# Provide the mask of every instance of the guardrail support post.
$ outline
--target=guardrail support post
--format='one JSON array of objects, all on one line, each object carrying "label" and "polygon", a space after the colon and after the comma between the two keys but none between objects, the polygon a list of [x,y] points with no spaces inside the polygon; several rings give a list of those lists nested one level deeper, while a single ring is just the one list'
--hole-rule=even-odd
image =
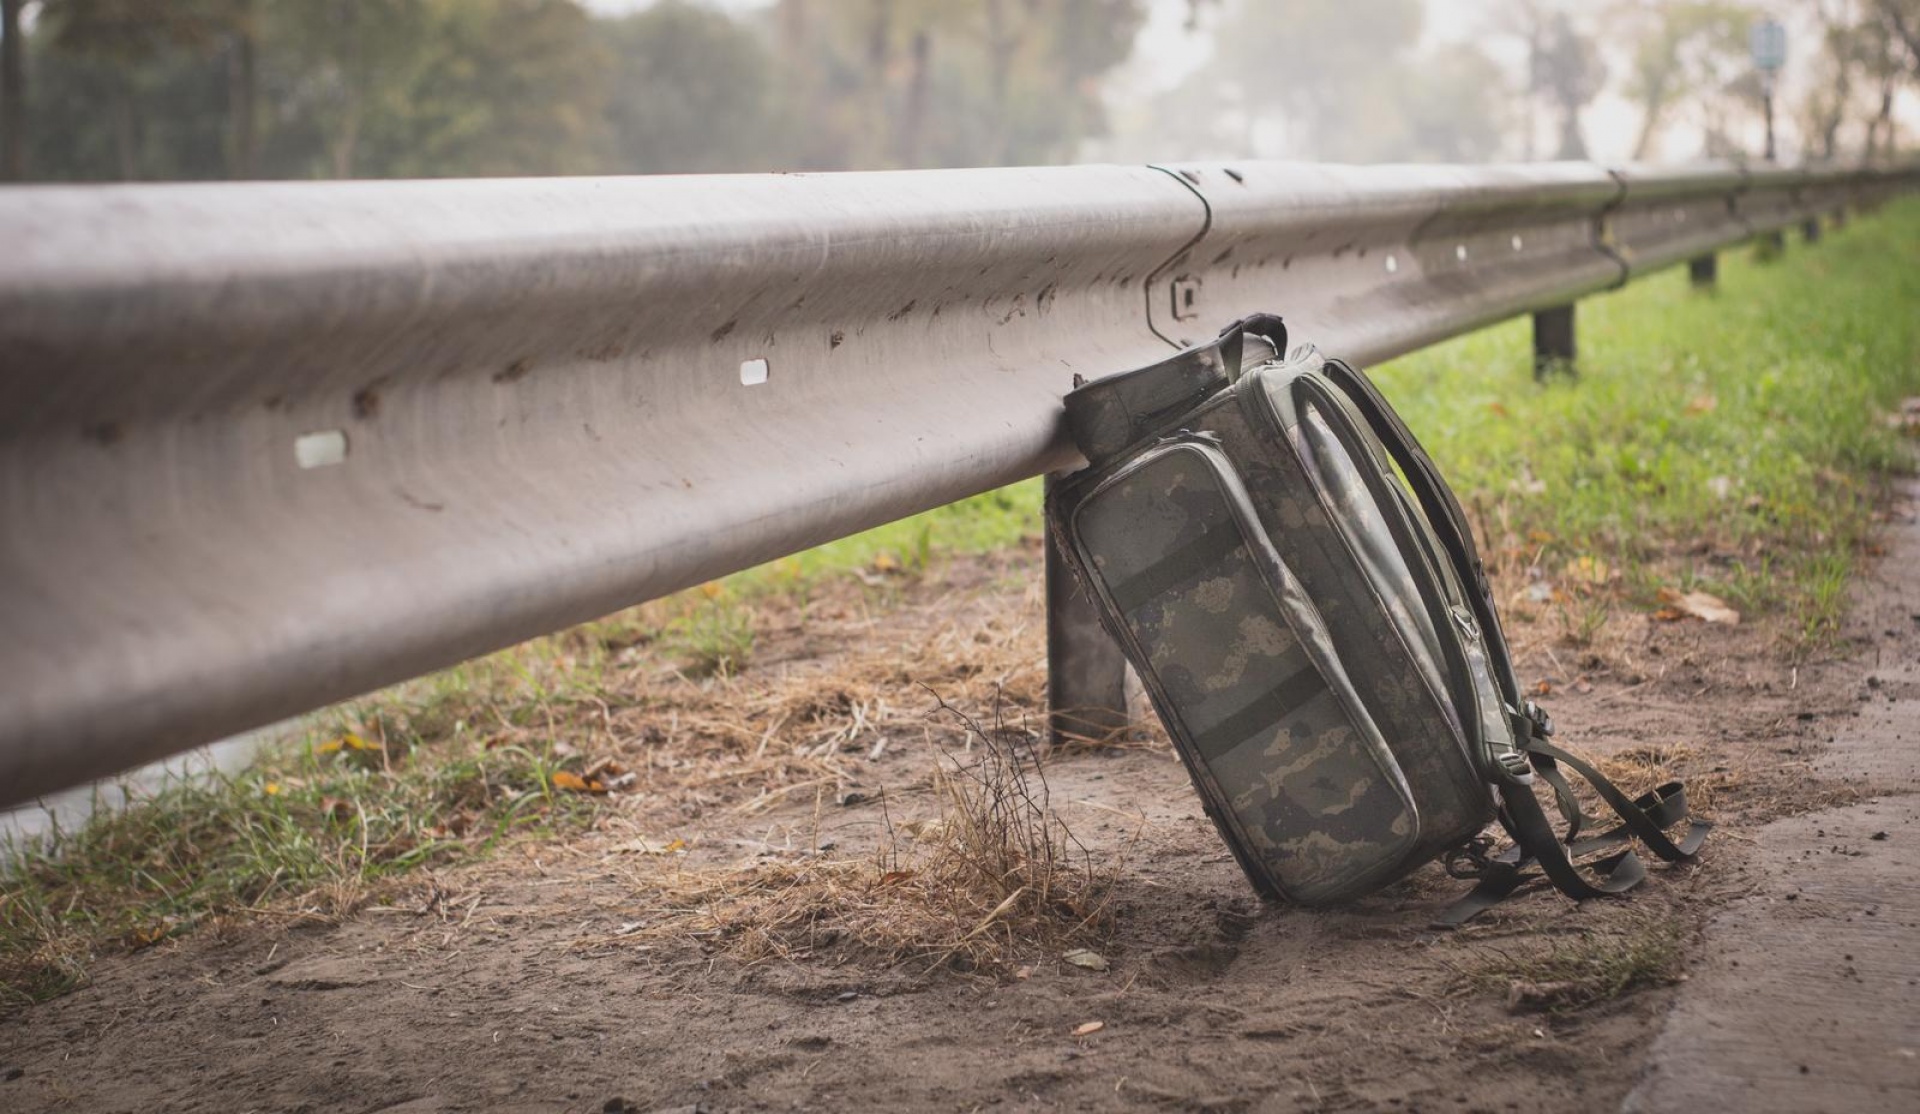
[{"label": "guardrail support post", "polygon": [[1696,288],[1711,288],[1717,285],[1717,254],[1709,253],[1690,260],[1688,266],[1690,284]]},{"label": "guardrail support post", "polygon": [[1539,311],[1533,315],[1534,355],[1534,372],[1537,380],[1544,380],[1553,373],[1573,374],[1576,354],[1575,323],[1575,304],[1568,304]]},{"label": "guardrail support post", "polygon": [[[1050,735],[1056,744],[1068,738],[1106,739],[1130,727],[1126,687],[1127,662],[1118,646],[1100,624],[1095,605],[1058,551],[1050,530],[1046,541],[1045,578],[1047,621],[1048,683]],[[1044,481],[1049,493],[1057,480],[1050,473]]]}]

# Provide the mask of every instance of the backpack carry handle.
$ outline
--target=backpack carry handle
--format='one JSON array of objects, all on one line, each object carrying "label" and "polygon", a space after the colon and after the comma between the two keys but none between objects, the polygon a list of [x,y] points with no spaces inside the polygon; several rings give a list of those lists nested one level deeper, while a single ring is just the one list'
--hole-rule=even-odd
[{"label": "backpack carry handle", "polygon": [[1288,333],[1283,321],[1274,315],[1254,315],[1232,324],[1211,342],[1188,348],[1159,363],[1102,378],[1079,386],[1065,396],[1066,424],[1077,449],[1095,466],[1120,456],[1139,443],[1164,432],[1167,424],[1239,379],[1249,354],[1249,338],[1272,349],[1272,357],[1253,352],[1256,363],[1285,353]]}]

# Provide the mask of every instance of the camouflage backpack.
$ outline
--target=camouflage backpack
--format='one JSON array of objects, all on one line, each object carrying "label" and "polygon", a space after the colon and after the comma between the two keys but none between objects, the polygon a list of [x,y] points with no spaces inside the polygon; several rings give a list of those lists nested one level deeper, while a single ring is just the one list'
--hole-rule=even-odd
[{"label": "camouflage backpack", "polygon": [[[1553,744],[1551,720],[1520,692],[1474,542],[1458,502],[1416,441],[1364,374],[1305,345],[1290,352],[1280,318],[1257,315],[1161,363],[1080,386],[1066,397],[1067,426],[1090,466],[1054,487],[1046,512],[1055,540],[1141,679],[1219,831],[1261,893],[1306,904],[1334,903],[1369,893],[1440,856],[1455,876],[1480,878],[1478,886],[1443,915],[1441,924],[1459,924],[1539,875],[1575,899],[1624,892],[1645,877],[1630,837],[1670,862],[1692,858],[1707,830],[1696,820],[1676,842],[1665,831],[1687,819],[1684,789],[1677,781],[1631,800],[1590,765]],[[1580,773],[1619,817],[1618,826],[1592,837],[1561,766]],[[1552,788],[1568,832],[1557,836],[1533,790],[1537,779]],[[1482,832],[1497,818],[1514,845],[1496,857]]]}]

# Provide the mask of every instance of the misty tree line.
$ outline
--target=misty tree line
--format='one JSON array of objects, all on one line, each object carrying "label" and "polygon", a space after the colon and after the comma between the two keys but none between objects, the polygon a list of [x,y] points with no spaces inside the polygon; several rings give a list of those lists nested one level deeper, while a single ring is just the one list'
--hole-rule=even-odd
[{"label": "misty tree line", "polygon": [[[1129,58],[1149,0],[782,0],[737,16],[678,0],[619,17],[595,16],[574,0],[0,0],[0,178],[83,180],[452,176],[994,165],[1069,162],[1112,131],[1102,87]],[[1212,32],[1213,56],[1182,86],[1129,109],[1128,127],[1168,157],[1250,150],[1280,120],[1288,153],[1332,160],[1480,161],[1504,156],[1585,158],[1581,114],[1610,83],[1642,109],[1639,155],[1682,116],[1706,135],[1707,153],[1733,153],[1738,127],[1758,110],[1759,85],[1746,56],[1753,9],[1734,0],[1496,0],[1486,39],[1507,38],[1527,61],[1518,82],[1479,44],[1422,47],[1420,0],[1187,0],[1192,21]],[[1920,76],[1920,0],[1797,0],[1823,30],[1820,44],[1795,44],[1815,69],[1806,103],[1780,106],[1813,156],[1876,154],[1891,148],[1895,94]]]},{"label": "misty tree line", "polygon": [[459,176],[872,167],[1059,162],[1104,126],[1098,79],[1128,55],[1142,16],[1140,0],[990,0],[966,5],[933,0],[787,0],[742,19],[676,0],[619,18],[596,18],[569,0],[0,0],[7,17],[8,176],[46,179]]},{"label": "misty tree line", "polygon": [[[1589,157],[1582,115],[1609,86],[1638,107],[1641,117],[1630,158],[1651,158],[1664,131],[1684,119],[1702,135],[1701,156],[1759,155],[1739,137],[1763,113],[1762,86],[1750,59],[1749,31],[1769,6],[1778,14],[1794,7],[1818,29],[1818,41],[1794,43],[1794,65],[1811,67],[1810,92],[1797,103],[1777,103],[1783,131],[1798,136],[1809,159],[1880,157],[1892,150],[1895,96],[1903,86],[1920,82],[1920,0],[1788,0],[1765,5],[1743,0],[1489,0],[1475,41],[1422,48],[1423,0],[1186,0],[1193,20],[1212,19],[1216,27],[1215,64],[1155,108],[1157,132],[1178,143],[1174,120],[1215,121],[1215,131],[1190,148],[1254,149],[1256,136],[1221,134],[1222,125],[1252,133],[1275,118],[1286,120],[1286,147],[1329,161],[1483,161],[1502,157],[1580,159]],[[1488,51],[1497,46],[1524,59],[1518,75],[1510,75]]]}]

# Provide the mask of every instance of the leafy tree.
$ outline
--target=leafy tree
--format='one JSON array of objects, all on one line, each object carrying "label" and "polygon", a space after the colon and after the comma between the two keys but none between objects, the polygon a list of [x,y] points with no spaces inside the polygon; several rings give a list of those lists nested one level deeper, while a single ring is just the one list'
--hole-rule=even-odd
[{"label": "leafy tree", "polygon": [[227,0],[44,0],[41,15],[51,47],[75,60],[88,74],[81,87],[93,89],[106,106],[118,178],[135,179],[154,171],[166,176],[204,172],[198,141],[203,138],[204,97],[194,63],[215,46]]},{"label": "leafy tree", "polygon": [[384,121],[404,116],[414,108],[410,95],[433,47],[434,0],[297,0],[272,5],[267,31],[274,38],[278,63],[289,70],[277,92],[296,142],[290,147],[284,136],[274,152],[283,170],[301,176],[326,174],[340,179],[356,175],[363,130],[369,120]]},{"label": "leafy tree", "polygon": [[1676,105],[1720,94],[1747,67],[1748,35],[1754,13],[1732,0],[1640,0],[1617,7],[1615,25],[1626,28],[1634,38],[1632,58],[1623,93],[1641,106],[1641,122],[1631,157],[1638,160],[1647,158],[1663,124]]},{"label": "leafy tree", "polygon": [[1606,78],[1605,65],[1593,40],[1582,33],[1566,11],[1557,11],[1546,21],[1544,37],[1531,76],[1532,87],[1545,94],[1561,113],[1560,138],[1555,158],[1582,161],[1589,156],[1580,125],[1580,114],[1603,89]]},{"label": "leafy tree", "polygon": [[19,180],[25,177],[27,92],[23,22],[24,0],[0,0],[0,180]]},{"label": "leafy tree", "polygon": [[271,0],[263,15],[266,63],[264,96],[275,106],[275,126],[264,147],[263,160],[270,173],[285,176],[469,176],[566,173],[595,169],[604,102],[605,54],[595,41],[593,22],[573,0]]},{"label": "leafy tree", "polygon": [[607,160],[613,168],[625,172],[700,172],[772,169],[782,164],[774,104],[774,56],[761,39],[720,12],[675,0],[665,0],[647,10],[603,25],[598,34],[612,59],[607,107]]},{"label": "leafy tree", "polygon": [[[1129,53],[1147,0],[781,0],[774,8],[736,17],[683,0],[666,0],[625,18],[595,20],[574,0],[40,0],[42,16],[27,35],[9,34],[0,66],[10,144],[21,136],[40,173],[53,178],[347,177],[917,166],[1060,161],[1106,128],[1099,84]],[[17,76],[32,66],[38,96],[31,128],[18,128]],[[32,0],[0,0],[0,18],[33,6]]]},{"label": "leafy tree", "polygon": [[1506,81],[1498,65],[1476,45],[1456,44],[1417,58],[1406,80],[1398,85],[1399,114],[1406,122],[1404,140],[1385,155],[1407,161],[1474,162],[1495,159],[1503,144],[1509,123],[1504,102]]},{"label": "leafy tree", "polygon": [[1864,37],[1860,41],[1863,66],[1875,86],[1878,97],[1878,110],[1868,124],[1864,146],[1866,159],[1891,153],[1893,146],[1893,106],[1898,87],[1902,80],[1920,79],[1920,0],[1871,0],[1869,9],[1860,26]]},{"label": "leafy tree", "polygon": [[1407,69],[1400,64],[1420,40],[1422,0],[1245,0],[1227,13],[1216,33],[1216,63],[1209,78],[1229,81],[1252,116],[1278,111],[1300,151],[1329,159],[1364,159],[1381,149],[1378,133],[1396,98],[1390,88]]},{"label": "leafy tree", "polygon": [[1877,24],[1904,48],[1904,63],[1914,77],[1920,77],[1920,0],[1871,0],[1872,15]]},{"label": "leafy tree", "polygon": [[802,168],[883,167],[1055,162],[1070,156],[1081,141],[1106,131],[1098,81],[1127,56],[1144,14],[1143,0],[985,0],[977,4],[955,4],[941,0],[863,0],[823,6],[815,0],[782,0],[772,15],[780,46],[779,96],[790,117],[791,161]]},{"label": "leafy tree", "polygon": [[1496,63],[1475,45],[1455,44],[1420,50],[1422,0],[1241,0],[1236,5],[1207,0],[1188,9],[1196,19],[1210,5],[1219,4],[1214,61],[1181,91],[1181,99],[1203,98],[1223,84],[1233,105],[1171,121],[1168,130],[1192,130],[1196,120],[1244,115],[1247,133],[1236,145],[1251,150],[1276,123],[1284,126],[1290,156],[1345,161],[1463,161],[1494,157],[1503,144],[1507,113],[1504,102],[1507,83]]},{"label": "leafy tree", "polygon": [[390,111],[369,122],[365,142],[369,172],[379,176],[488,176],[580,173],[600,168],[608,58],[591,18],[572,0],[436,0],[430,11],[431,42],[417,60],[404,111]]}]

